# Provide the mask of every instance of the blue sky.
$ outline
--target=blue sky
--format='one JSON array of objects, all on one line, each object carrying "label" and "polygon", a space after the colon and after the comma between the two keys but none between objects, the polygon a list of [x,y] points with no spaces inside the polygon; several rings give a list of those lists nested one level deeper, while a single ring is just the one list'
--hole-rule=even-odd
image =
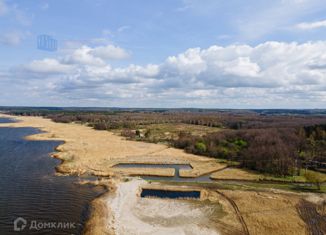
[{"label": "blue sky", "polygon": [[[326,108],[326,4],[321,0],[300,0],[250,1],[232,0],[227,1],[215,0],[118,0],[28,0],[24,1],[0,0],[0,105],[57,106],[112,106],[135,107],[192,107],[215,108]],[[36,39],[39,34],[47,34],[57,39],[59,47],[56,52],[37,50]]]}]

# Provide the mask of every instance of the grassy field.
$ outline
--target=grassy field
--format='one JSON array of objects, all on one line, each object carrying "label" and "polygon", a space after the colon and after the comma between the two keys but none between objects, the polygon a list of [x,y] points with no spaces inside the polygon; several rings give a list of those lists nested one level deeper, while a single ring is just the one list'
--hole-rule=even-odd
[{"label": "grassy field", "polygon": [[[225,170],[213,173],[211,176],[212,179],[225,179],[246,180],[263,180],[270,181],[291,182],[307,182],[307,181],[304,175],[304,171],[303,169],[301,174],[297,176],[275,176],[268,174],[264,174],[254,171],[245,169],[233,168],[227,168]],[[319,172],[314,172],[314,174],[318,174],[319,176],[323,178],[324,182],[326,179],[324,179],[326,176],[325,174],[317,173]],[[312,172],[314,171],[309,171]]]},{"label": "grassy field", "polygon": [[305,176],[307,172],[313,175],[318,178],[320,182],[326,182],[326,175],[325,173],[309,170],[304,169],[300,169],[299,175],[290,176],[277,176],[265,173],[261,173],[257,171],[250,170],[241,168],[239,168],[240,163],[235,161],[228,161],[225,159],[217,159],[217,162],[220,163],[225,164],[230,167],[224,170],[216,172],[211,175],[211,178],[216,180],[221,179],[227,179],[250,180],[265,180],[285,182],[310,182]]},{"label": "grassy field", "polygon": [[141,126],[145,129],[149,129],[154,133],[151,133],[155,136],[164,136],[174,138],[181,132],[188,132],[194,135],[202,136],[208,133],[216,132],[221,130],[221,128],[203,126],[199,125],[195,125],[179,123],[178,124],[172,123],[168,123],[166,124],[154,124],[143,126]]}]

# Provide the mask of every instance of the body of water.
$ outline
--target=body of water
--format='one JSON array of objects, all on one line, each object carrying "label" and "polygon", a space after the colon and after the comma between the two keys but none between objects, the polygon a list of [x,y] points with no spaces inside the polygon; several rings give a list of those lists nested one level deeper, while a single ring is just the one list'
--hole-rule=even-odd
[{"label": "body of water", "polygon": [[0,117],[0,123],[10,123],[15,122],[15,120],[10,118],[4,118]]},{"label": "body of water", "polygon": [[142,189],[141,196],[142,197],[150,197],[169,198],[173,199],[184,198],[193,198],[197,199],[200,198],[200,191],[176,191],[168,190],[150,189]]},{"label": "body of water", "polygon": [[[103,189],[99,187],[80,185],[77,182],[79,178],[70,176],[56,176],[54,168],[61,162],[48,155],[61,143],[57,141],[28,141],[23,138],[28,135],[39,133],[39,130],[32,128],[10,128],[2,127],[0,130],[0,235],[15,234],[82,234],[83,226],[88,216],[90,203],[94,198],[102,193]],[[23,218],[17,226],[24,229],[20,232],[14,231],[14,221],[19,217]],[[0,119],[0,122],[8,122],[9,120]],[[40,226],[35,229],[35,223]]]}]

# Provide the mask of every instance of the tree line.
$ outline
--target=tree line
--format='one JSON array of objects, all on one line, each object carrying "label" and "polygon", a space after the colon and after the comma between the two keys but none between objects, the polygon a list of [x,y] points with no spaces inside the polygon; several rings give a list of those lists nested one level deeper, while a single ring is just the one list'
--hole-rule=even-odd
[{"label": "tree line", "polygon": [[289,128],[275,128],[236,130],[227,130],[222,132],[212,133],[201,137],[192,135],[188,133],[180,133],[179,138],[173,141],[173,146],[179,148],[185,149],[187,152],[215,158],[225,158],[226,160],[239,162],[241,167],[247,168],[265,173],[269,173],[282,176],[299,174],[299,169],[305,166],[311,161],[326,162],[326,125],[314,125],[309,127]]}]

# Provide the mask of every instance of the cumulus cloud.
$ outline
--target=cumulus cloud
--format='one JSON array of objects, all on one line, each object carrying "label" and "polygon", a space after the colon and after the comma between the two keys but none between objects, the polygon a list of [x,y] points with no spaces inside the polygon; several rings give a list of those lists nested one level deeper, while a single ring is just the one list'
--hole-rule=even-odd
[{"label": "cumulus cloud", "polygon": [[103,66],[106,64],[105,63],[101,58],[97,57],[96,57],[90,53],[94,50],[92,48],[85,45],[79,48],[78,48],[64,58],[64,63],[73,64],[88,65],[92,65]]},{"label": "cumulus cloud", "polygon": [[108,46],[100,46],[95,48],[90,51],[90,55],[91,54],[97,57],[101,58],[105,60],[116,59],[125,59],[129,57],[129,53],[128,53],[123,49],[122,48],[111,45],[106,45]]},{"label": "cumulus cloud", "polygon": [[[324,70],[312,70],[311,67],[315,66],[320,66],[320,61],[324,60],[323,52],[326,48],[326,42],[321,42],[300,44],[294,43],[266,42],[255,47],[251,47],[247,45],[233,45],[226,47],[213,46],[207,49],[202,50],[198,49],[191,49],[175,57],[169,57],[163,66],[164,68],[165,77],[175,77],[175,79],[186,79],[190,77],[195,78],[194,82],[197,81],[207,85],[213,85],[223,87],[271,87],[288,86],[299,83],[303,84],[318,83],[324,82],[323,78],[326,75]],[[315,64],[317,59],[319,64]]]},{"label": "cumulus cloud", "polygon": [[220,64],[221,67],[225,74],[227,74],[242,77],[255,77],[259,76],[260,68],[257,63],[252,63],[249,57],[239,57],[237,59],[223,63]]},{"label": "cumulus cloud", "polygon": [[326,99],[325,88],[326,70],[326,58],[324,54],[326,50],[326,41],[319,41],[300,44],[296,43],[274,42],[266,42],[255,46],[243,45],[232,45],[224,47],[215,45],[206,49],[196,48],[189,49],[182,53],[169,57],[160,64],[151,64],[143,66],[133,64],[123,67],[114,67],[106,60],[112,51],[106,47],[91,48],[87,46],[83,46],[60,58],[33,61],[24,67],[26,71],[41,75],[49,85],[45,87],[55,93],[66,95],[69,100],[80,99],[89,102],[96,100],[103,105],[144,106],[158,106],[155,101],[160,100],[159,106],[193,106],[216,107],[235,107],[239,105],[243,107],[273,107],[277,103],[281,108],[285,101],[295,105],[322,104]]},{"label": "cumulus cloud", "polygon": [[59,60],[46,58],[47,59],[39,60],[35,60],[24,66],[25,70],[30,72],[37,73],[47,74],[60,73],[62,74],[67,73],[72,71],[73,67],[73,66],[60,63]]},{"label": "cumulus cloud", "polygon": [[129,54],[123,49],[119,47],[116,47],[112,45],[103,46],[95,47],[94,48],[84,45],[76,49],[71,53],[65,57],[64,61],[65,63],[76,64],[92,65],[99,66],[105,66],[106,64],[105,60],[118,60],[125,59],[129,57]]},{"label": "cumulus cloud", "polygon": [[321,20],[323,21],[307,22],[303,22],[296,25],[296,28],[303,30],[310,30],[319,28],[323,28],[326,27],[326,20]]},{"label": "cumulus cloud", "polygon": [[200,48],[196,48],[192,49],[189,49],[185,52],[176,56],[172,56],[168,58],[165,64],[168,73],[170,73],[174,72],[179,75],[190,74],[198,74],[206,70],[207,66],[206,63],[200,54]]}]

